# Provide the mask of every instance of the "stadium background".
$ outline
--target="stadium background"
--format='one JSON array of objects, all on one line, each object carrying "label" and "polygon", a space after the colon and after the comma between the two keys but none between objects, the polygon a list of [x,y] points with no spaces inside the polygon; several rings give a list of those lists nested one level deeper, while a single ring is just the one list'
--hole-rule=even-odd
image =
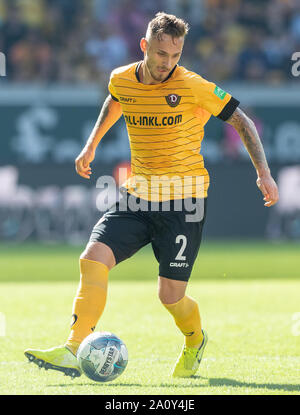
[{"label": "stadium background", "polygon": [[292,54],[300,48],[300,6],[298,1],[260,1],[218,0],[196,1],[171,0],[143,1],[73,0],[22,0],[10,1],[0,0],[0,50],[6,55],[6,76],[0,78],[1,141],[0,146],[0,235],[3,240],[21,241],[32,239],[84,243],[100,213],[95,202],[97,196],[96,181],[99,176],[113,173],[118,164],[130,161],[129,147],[123,117],[104,138],[97,151],[92,180],[88,183],[75,174],[74,163],[94,124],[107,91],[107,84],[111,70],[118,66],[142,59],[138,41],[144,34],[147,23],[157,11],[162,10],[182,16],[190,23],[191,29],[186,41],[181,64],[213,81],[240,100],[241,106],[254,120],[263,142],[272,173],[279,182],[281,197],[280,203],[272,209],[264,208],[261,196],[255,184],[256,176],[248,155],[232,127],[212,117],[207,125],[202,150],[211,178],[209,197],[209,212],[205,235],[216,238],[300,238],[299,163],[300,159],[299,78],[292,75]]},{"label": "stadium background", "polygon": [[[6,56],[6,75],[0,77],[0,394],[168,394],[300,394],[299,369],[300,314],[299,305],[300,173],[299,66],[292,59],[293,54],[300,51],[300,5],[298,0],[151,0],[0,0],[0,51]],[[146,247],[111,271],[107,305],[98,328],[115,332],[126,342],[130,356],[128,368],[119,380],[107,385],[93,385],[85,379],[71,381],[54,372],[41,373],[24,361],[23,349],[30,347],[47,348],[60,344],[68,335],[71,309],[78,282],[78,259],[93,225],[101,214],[96,205],[98,176],[115,174],[119,166],[127,166],[130,156],[124,121],[120,120],[103,139],[97,151],[91,180],[87,181],[75,173],[74,162],[94,124],[107,91],[109,72],[116,66],[142,59],[138,44],[149,20],[160,10],[185,18],[191,25],[181,63],[227,90],[241,101],[241,106],[253,119],[261,136],[272,172],[279,185],[280,203],[269,209],[264,207],[262,197],[255,184],[256,174],[239,138],[230,126],[212,117],[206,127],[202,150],[211,178],[207,219],[202,246],[194,267],[188,291],[199,303],[203,323],[210,339],[198,376],[190,381],[170,381],[169,374],[181,348],[182,336],[163,309],[156,294],[157,265],[150,247]]]},{"label": "stadium background", "polygon": [[255,172],[239,138],[232,127],[212,117],[207,125],[202,150],[211,177],[209,212],[205,235],[216,238],[300,238],[299,207],[299,163],[300,159],[299,78],[292,75],[292,54],[300,48],[300,6],[298,1],[260,1],[242,2],[238,0],[219,1],[215,0],[199,1],[162,0],[154,1],[62,0],[0,0],[0,49],[6,56],[6,77],[0,77],[1,140],[0,145],[0,239],[11,241],[38,240],[54,240],[83,243],[100,213],[95,204],[97,178],[104,174],[112,174],[118,164],[130,161],[129,147],[123,117],[105,137],[97,151],[92,180],[88,183],[75,174],[74,162],[95,122],[107,91],[107,82],[112,68],[142,59],[139,43],[148,22],[158,10],[162,10],[182,16],[190,23],[191,29],[186,41],[181,64],[215,82],[240,100],[241,106],[254,120],[263,142],[273,175],[279,180],[281,202],[271,210],[264,208],[260,194],[255,185]]}]

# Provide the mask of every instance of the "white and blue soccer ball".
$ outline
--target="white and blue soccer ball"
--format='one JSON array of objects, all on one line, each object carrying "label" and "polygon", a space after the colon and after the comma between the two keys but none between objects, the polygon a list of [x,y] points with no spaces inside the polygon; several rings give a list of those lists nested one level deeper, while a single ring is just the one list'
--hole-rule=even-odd
[{"label": "white and blue soccer ball", "polygon": [[117,336],[110,332],[94,332],[85,338],[80,345],[77,352],[77,359],[80,367],[86,376],[95,381],[102,382],[106,382],[114,380],[124,372],[128,362],[128,353],[127,348],[123,341]]}]

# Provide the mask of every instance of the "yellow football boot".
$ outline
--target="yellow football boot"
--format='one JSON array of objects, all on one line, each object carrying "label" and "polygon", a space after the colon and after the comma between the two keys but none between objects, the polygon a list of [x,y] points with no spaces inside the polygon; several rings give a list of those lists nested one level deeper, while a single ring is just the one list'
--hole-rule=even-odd
[{"label": "yellow football boot", "polygon": [[63,372],[66,376],[70,376],[73,378],[81,376],[81,371],[76,357],[69,349],[64,346],[59,346],[47,350],[27,349],[24,352],[25,356],[28,358],[29,362],[32,362],[38,365],[39,368],[45,368],[45,370],[51,369]]},{"label": "yellow football boot", "polygon": [[199,348],[193,348],[184,346],[181,353],[176,362],[172,375],[174,377],[180,377],[184,378],[193,376],[197,371],[199,367],[208,338],[207,333],[202,329],[203,336],[203,340]]}]

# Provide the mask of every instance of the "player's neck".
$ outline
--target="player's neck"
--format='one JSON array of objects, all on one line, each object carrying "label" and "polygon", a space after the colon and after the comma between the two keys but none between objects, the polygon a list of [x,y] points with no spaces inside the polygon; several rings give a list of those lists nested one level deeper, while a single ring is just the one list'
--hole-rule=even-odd
[{"label": "player's neck", "polygon": [[138,71],[139,75],[139,78],[141,83],[148,85],[160,84],[162,82],[160,81],[156,81],[151,75],[144,62],[143,60]]}]

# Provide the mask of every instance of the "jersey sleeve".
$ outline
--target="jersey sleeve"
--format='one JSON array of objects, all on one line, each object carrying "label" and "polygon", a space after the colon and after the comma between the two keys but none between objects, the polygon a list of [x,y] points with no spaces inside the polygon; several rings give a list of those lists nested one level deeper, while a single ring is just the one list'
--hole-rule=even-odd
[{"label": "jersey sleeve", "polygon": [[195,97],[196,105],[204,109],[216,117],[224,121],[228,120],[238,106],[240,102],[229,94],[229,93],[223,90],[214,83],[206,80],[199,75],[194,75],[191,86],[193,93]]},{"label": "jersey sleeve", "polygon": [[110,93],[113,100],[118,101],[119,101],[116,90],[115,89],[114,84],[116,80],[116,76],[115,76],[114,72],[112,72],[110,78],[108,86],[108,89]]}]

